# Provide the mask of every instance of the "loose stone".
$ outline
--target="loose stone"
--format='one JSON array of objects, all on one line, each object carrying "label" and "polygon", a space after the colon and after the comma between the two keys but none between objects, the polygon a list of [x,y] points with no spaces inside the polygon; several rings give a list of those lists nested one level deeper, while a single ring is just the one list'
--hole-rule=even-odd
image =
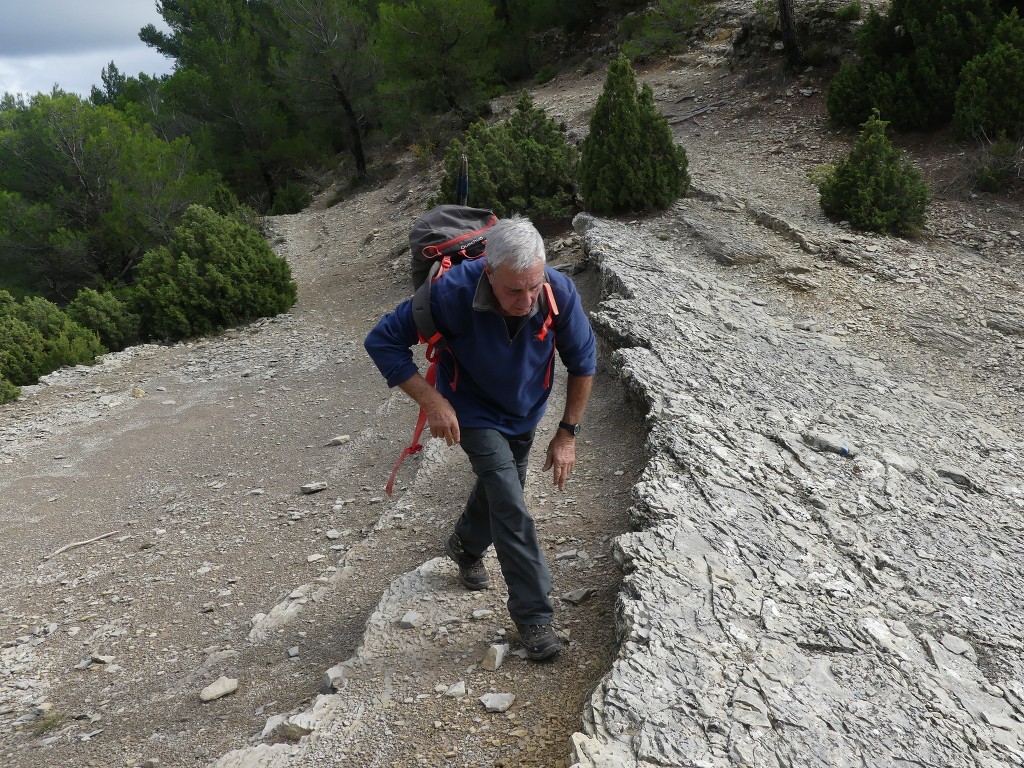
[{"label": "loose stone", "polygon": [[238,689],[238,680],[222,676],[201,691],[200,697],[203,702],[207,702],[212,701],[232,693]]},{"label": "loose stone", "polygon": [[515,700],[515,695],[511,693],[489,693],[478,698],[488,712],[497,713],[505,712],[511,707]]}]

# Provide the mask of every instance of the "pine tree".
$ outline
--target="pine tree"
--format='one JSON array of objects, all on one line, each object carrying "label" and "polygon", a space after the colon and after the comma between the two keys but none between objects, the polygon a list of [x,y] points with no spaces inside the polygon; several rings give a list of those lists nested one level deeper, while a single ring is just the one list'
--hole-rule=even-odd
[{"label": "pine tree", "polygon": [[657,110],[651,89],[646,84],[638,91],[635,74],[625,55],[621,55],[610,65],[603,90],[590,123],[590,133],[583,142],[580,166],[580,186],[586,209],[597,214],[665,208],[686,192],[689,182],[685,149],[675,145],[668,123]]},{"label": "pine tree", "polygon": [[848,220],[855,228],[883,233],[914,234],[923,227],[929,195],[927,186],[919,170],[894,147],[886,134],[888,122],[881,120],[877,109],[866,122],[850,154],[835,165],[824,168],[818,179],[821,209],[832,220]]}]

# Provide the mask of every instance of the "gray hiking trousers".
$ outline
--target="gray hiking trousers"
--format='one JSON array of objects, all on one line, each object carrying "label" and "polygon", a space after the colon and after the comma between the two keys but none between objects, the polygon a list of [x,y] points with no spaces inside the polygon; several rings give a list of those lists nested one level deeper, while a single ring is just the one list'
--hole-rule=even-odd
[{"label": "gray hiking trousers", "polygon": [[532,625],[551,623],[554,614],[551,598],[551,574],[539,545],[535,523],[526,506],[524,490],[529,454],[534,435],[533,431],[519,436],[508,436],[492,429],[462,429],[460,444],[469,458],[477,479],[466,506],[455,527],[466,554],[479,558],[493,542],[509,594],[508,609],[513,622]]}]

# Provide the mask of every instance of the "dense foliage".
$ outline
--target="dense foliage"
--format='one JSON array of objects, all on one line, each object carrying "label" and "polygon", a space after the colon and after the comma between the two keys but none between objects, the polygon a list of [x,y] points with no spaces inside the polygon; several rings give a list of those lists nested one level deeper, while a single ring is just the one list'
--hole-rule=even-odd
[{"label": "dense foliage", "polygon": [[[67,314],[54,304],[41,297],[30,297],[18,303],[7,291],[0,291],[0,378],[15,386],[35,383],[39,377],[62,366],[92,363],[96,356],[106,351],[95,333],[73,321]],[[3,387],[6,392],[10,393],[11,387]]]},{"label": "dense foliage", "polygon": [[265,316],[276,315],[289,309],[296,300],[296,288],[286,262],[275,254],[260,233],[232,219],[220,215],[208,208],[193,206],[188,210],[166,246],[161,246],[145,254],[136,271],[135,302],[147,333],[154,338],[173,340],[211,333]]},{"label": "dense foliage", "polygon": [[197,171],[193,149],[185,137],[169,142],[159,139],[148,126],[137,124],[110,106],[97,107],[72,95],[38,96],[29,101],[0,111],[0,266],[21,274],[25,287],[56,298],[72,296],[79,287],[124,279],[145,251],[164,241],[188,204],[205,201],[213,190],[213,175]]},{"label": "dense foliage", "polygon": [[656,55],[670,53],[683,49],[696,26],[712,12],[712,6],[705,0],[656,0],[640,14],[630,14],[619,24],[619,34],[626,38],[621,50],[632,60],[642,60]]},{"label": "dense foliage", "polygon": [[462,154],[467,156],[472,180],[468,203],[474,207],[487,208],[502,216],[516,212],[540,219],[554,219],[566,217],[574,207],[576,162],[576,148],[567,142],[564,130],[541,109],[536,107],[528,94],[524,93],[519,99],[511,118],[490,127],[481,121],[471,125],[462,140],[454,140],[446,151],[440,198],[434,202],[456,203],[456,183]]},{"label": "dense foliage", "polygon": [[382,92],[404,105],[411,115],[450,110],[472,114],[486,91],[486,87],[493,77],[496,53],[489,44],[495,22],[495,9],[490,0],[405,0],[393,3],[383,2],[377,7],[379,21],[374,50],[383,67]]},{"label": "dense foliage", "polygon": [[961,71],[961,81],[955,98],[954,127],[961,138],[996,138],[1002,136],[1012,139],[1024,138],[1024,22],[1015,9],[998,24],[985,52],[970,60]]},{"label": "dense foliage", "polygon": [[[0,404],[11,402],[17,399],[21,393],[20,388],[12,383],[7,379],[0,375]],[[0,330],[1,335],[3,330]]]},{"label": "dense foliage", "polygon": [[978,167],[975,175],[977,187],[983,191],[992,193],[1010,192],[1024,188],[1024,139],[1011,140],[1006,138],[1001,138],[993,141],[984,141],[978,154]]},{"label": "dense foliage", "polygon": [[913,234],[920,230],[924,223],[929,194],[921,173],[893,146],[886,134],[887,121],[880,120],[876,111],[866,122],[850,154],[834,165],[822,168],[817,178],[823,212],[830,218],[837,221],[845,220],[857,228],[881,233]]},{"label": "dense foliage", "polygon": [[130,301],[110,291],[100,292],[86,287],[80,291],[65,309],[68,316],[79,325],[96,333],[105,348],[111,351],[121,350],[139,341],[141,337],[141,319],[134,310]]},{"label": "dense foliage", "polygon": [[[998,22],[1015,4],[998,0],[893,0],[884,16],[873,8],[859,32],[857,59],[843,64],[830,86],[826,103],[831,118],[840,125],[852,127],[863,122],[875,108],[899,130],[932,129],[948,123],[953,116],[955,102],[967,64],[988,50]],[[976,68],[985,71],[1012,65],[1001,52],[998,59]],[[988,119],[976,114],[968,121],[974,123]],[[1012,100],[1019,104],[1024,97],[1019,90]]]},{"label": "dense foliage", "polygon": [[590,131],[582,146],[580,166],[580,185],[585,209],[600,214],[665,208],[686,192],[689,183],[687,156],[683,148],[675,144],[668,124],[657,110],[650,87],[646,84],[638,90],[635,74],[626,56],[621,54],[609,68],[603,89],[590,122]]}]

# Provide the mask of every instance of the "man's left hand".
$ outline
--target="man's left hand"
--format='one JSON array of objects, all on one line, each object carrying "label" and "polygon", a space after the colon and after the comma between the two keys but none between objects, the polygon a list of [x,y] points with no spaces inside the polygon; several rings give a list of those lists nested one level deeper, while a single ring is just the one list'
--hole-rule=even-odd
[{"label": "man's left hand", "polygon": [[546,461],[542,471],[553,469],[553,481],[559,490],[564,490],[564,485],[574,467],[575,461],[575,438],[559,428],[547,447]]}]

